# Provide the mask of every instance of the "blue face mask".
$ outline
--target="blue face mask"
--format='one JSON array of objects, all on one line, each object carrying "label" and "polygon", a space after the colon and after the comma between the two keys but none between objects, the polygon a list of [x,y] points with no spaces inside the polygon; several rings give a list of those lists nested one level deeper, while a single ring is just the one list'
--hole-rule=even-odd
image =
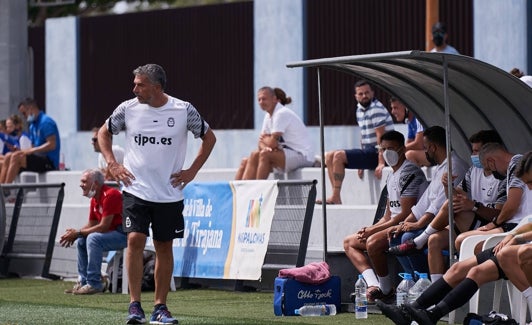
[{"label": "blue face mask", "polygon": [[483,168],[482,164],[481,163],[478,155],[471,155],[471,159],[473,166],[479,168]]},{"label": "blue face mask", "polygon": [[35,121],[35,117],[32,113],[32,115],[29,115],[27,118],[27,122],[30,123],[34,122]]}]

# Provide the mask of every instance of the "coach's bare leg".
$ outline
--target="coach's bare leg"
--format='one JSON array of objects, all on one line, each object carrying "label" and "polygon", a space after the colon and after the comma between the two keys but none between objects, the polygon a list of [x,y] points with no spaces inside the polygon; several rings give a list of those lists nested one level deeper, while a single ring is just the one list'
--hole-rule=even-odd
[{"label": "coach's bare leg", "polygon": [[154,245],[156,252],[156,260],[154,273],[155,285],[155,291],[154,304],[166,304],[167,297],[170,287],[170,282],[172,278],[174,263],[173,257],[172,240],[168,241],[158,241],[154,240]]},{"label": "coach's bare leg", "polygon": [[143,274],[143,253],[146,241],[146,235],[138,232],[128,233],[128,238],[127,253],[126,264],[128,275],[128,281],[130,296],[130,302],[136,301],[141,302],[141,285]]}]

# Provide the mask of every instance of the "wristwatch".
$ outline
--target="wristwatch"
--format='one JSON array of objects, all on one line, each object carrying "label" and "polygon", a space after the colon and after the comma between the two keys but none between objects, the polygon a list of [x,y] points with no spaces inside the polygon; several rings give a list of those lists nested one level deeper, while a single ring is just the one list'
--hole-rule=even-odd
[{"label": "wristwatch", "polygon": [[477,212],[478,209],[482,206],[483,206],[481,202],[474,201],[474,207],[472,209],[473,212]]}]

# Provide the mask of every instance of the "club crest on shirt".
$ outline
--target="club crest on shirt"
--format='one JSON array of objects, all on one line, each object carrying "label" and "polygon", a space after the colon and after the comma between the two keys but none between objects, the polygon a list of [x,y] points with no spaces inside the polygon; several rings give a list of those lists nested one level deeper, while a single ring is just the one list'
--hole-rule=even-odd
[{"label": "club crest on shirt", "polygon": [[169,117],[171,118],[168,118],[167,123],[168,127],[174,127],[175,123],[175,121],[173,117]]}]

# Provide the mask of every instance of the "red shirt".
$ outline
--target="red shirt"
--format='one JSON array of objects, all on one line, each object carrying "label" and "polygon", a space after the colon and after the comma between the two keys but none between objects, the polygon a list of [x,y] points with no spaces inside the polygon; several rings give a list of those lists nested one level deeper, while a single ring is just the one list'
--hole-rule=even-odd
[{"label": "red shirt", "polygon": [[122,196],[120,192],[116,189],[108,186],[107,185],[103,185],[100,192],[99,198],[93,197],[90,202],[90,209],[89,220],[96,220],[99,224],[103,217],[107,217],[112,216],[113,220],[109,229],[109,231],[114,231],[117,227],[122,225],[122,210],[123,206],[122,201]]}]

